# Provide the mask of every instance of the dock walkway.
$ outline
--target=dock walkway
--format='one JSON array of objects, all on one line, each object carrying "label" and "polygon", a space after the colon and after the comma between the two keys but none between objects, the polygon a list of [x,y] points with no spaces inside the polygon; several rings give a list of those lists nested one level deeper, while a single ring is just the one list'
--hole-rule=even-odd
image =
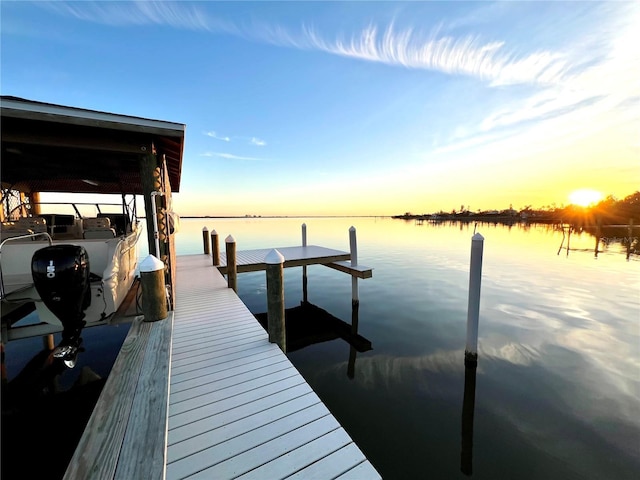
[{"label": "dock walkway", "polygon": [[166,479],[194,478],[223,479],[228,478],[257,479],[294,478],[307,479],[316,478],[364,479],[381,477],[277,345],[268,342],[268,335],[211,263],[210,257],[205,255],[179,256],[170,382]]},{"label": "dock walkway", "polygon": [[65,474],[65,480],[86,479],[98,480],[143,478],[151,480],[204,479],[376,479],[382,478],[276,344],[270,343],[266,332],[212,264],[210,255],[178,256],[175,307],[166,320],[145,323],[140,315],[135,318]]}]

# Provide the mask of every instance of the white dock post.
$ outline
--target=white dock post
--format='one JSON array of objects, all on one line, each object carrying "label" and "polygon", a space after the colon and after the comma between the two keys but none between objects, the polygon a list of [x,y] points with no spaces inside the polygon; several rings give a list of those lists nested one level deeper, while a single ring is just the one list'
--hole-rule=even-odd
[{"label": "white dock post", "polygon": [[[356,231],[355,227],[351,226],[349,230],[350,246],[351,262],[351,266],[353,267],[357,266],[358,262],[357,253],[357,248]],[[352,306],[360,305],[359,304],[358,279],[356,275],[352,275]]]},{"label": "white dock post", "polygon": [[204,254],[210,254],[209,237],[208,229],[206,226],[202,228],[203,245]]},{"label": "white dock post", "polygon": [[482,267],[483,247],[484,237],[477,232],[472,238],[470,270],[467,328],[467,337],[465,353],[465,365],[472,365],[477,363],[478,324],[479,322],[479,310]]},{"label": "white dock post", "polygon": [[266,269],[267,295],[267,318],[269,342],[278,344],[282,351],[286,353],[286,336],[285,313],[283,270],[284,258],[282,254],[273,248],[265,257]]},{"label": "white dock post", "polygon": [[217,266],[220,264],[219,255],[219,244],[217,231],[215,229],[211,231],[211,236],[212,258],[212,262],[213,266]]},{"label": "white dock post", "polygon": [[227,269],[227,275],[228,287],[233,289],[237,294],[237,274],[236,251],[236,246],[235,239],[230,235],[225,239],[226,247]]},{"label": "white dock post", "polygon": [[148,255],[140,264],[140,277],[142,292],[142,309],[145,322],[152,322],[167,318],[168,314],[167,307],[167,302],[164,278],[164,274],[165,264],[153,255]]},{"label": "white dock post", "polygon": [[[308,286],[307,271],[307,267],[305,264],[303,267],[303,276],[302,280],[303,284],[302,283],[303,291],[303,302],[306,303],[308,302]],[[305,223],[302,223],[302,247],[307,247],[307,227]]]}]

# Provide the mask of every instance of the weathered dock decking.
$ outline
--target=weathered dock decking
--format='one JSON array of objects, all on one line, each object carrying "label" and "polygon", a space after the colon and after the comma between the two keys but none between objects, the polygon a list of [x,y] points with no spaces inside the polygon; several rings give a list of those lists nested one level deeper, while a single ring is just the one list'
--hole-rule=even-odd
[{"label": "weathered dock decking", "polygon": [[211,265],[210,257],[203,255],[179,257],[170,386],[167,459],[167,478],[241,478],[246,479],[305,478],[381,478],[364,455],[277,346],[268,342],[268,335],[235,293],[228,288],[224,279]]},{"label": "weathered dock decking", "polygon": [[[307,246],[293,246],[276,248],[284,257],[284,268],[304,266],[319,264],[350,274],[363,279],[372,277],[372,268],[361,265],[352,265],[350,253],[325,247],[313,245]],[[255,249],[253,250],[242,250],[236,252],[236,264],[238,273],[259,271],[266,270],[265,257],[273,249]],[[226,253],[221,252],[219,269],[222,274],[227,274],[227,262]]]},{"label": "weathered dock decking", "polygon": [[167,320],[150,323],[141,322],[139,316],[134,322],[64,478],[103,479],[122,478],[169,479],[196,478],[213,479],[242,478],[357,479],[382,478],[276,344],[269,343],[267,334],[226,282],[207,255],[178,256],[175,299],[176,307]]}]

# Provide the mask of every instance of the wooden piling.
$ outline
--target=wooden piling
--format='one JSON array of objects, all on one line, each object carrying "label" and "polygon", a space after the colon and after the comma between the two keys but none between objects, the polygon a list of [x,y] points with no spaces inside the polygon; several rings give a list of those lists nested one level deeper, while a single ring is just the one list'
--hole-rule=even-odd
[{"label": "wooden piling", "polygon": [[594,255],[597,258],[599,251],[599,246],[602,234],[602,221],[601,217],[597,217],[596,222],[596,238]]},{"label": "wooden piling", "polygon": [[[355,227],[351,226],[349,230],[350,246],[351,262],[351,266],[354,267],[358,265],[357,246],[356,231]],[[352,305],[358,305],[359,303],[358,278],[354,275],[352,275]]]},{"label": "wooden piling", "polygon": [[286,336],[285,313],[284,290],[283,271],[284,257],[276,249],[272,249],[265,258],[266,268],[267,296],[267,317],[269,341],[272,343],[277,343],[281,350],[286,353]]},{"label": "wooden piling", "polygon": [[211,240],[212,258],[212,262],[213,266],[217,266],[220,265],[219,254],[219,244],[218,235],[215,229],[211,231]]},{"label": "wooden piling", "polygon": [[227,270],[227,277],[228,287],[233,289],[237,294],[237,273],[236,250],[236,244],[235,239],[230,234],[225,240],[226,248]]},{"label": "wooden piling", "polygon": [[[308,303],[308,287],[307,268],[306,264],[303,267],[302,285],[303,291],[303,302]],[[305,247],[307,246],[307,227],[304,222],[302,225],[302,246]]]},{"label": "wooden piling", "polygon": [[154,256],[150,255],[140,263],[140,279],[142,291],[142,309],[145,322],[152,322],[168,318],[167,299],[164,280],[164,263]]},{"label": "wooden piling", "polygon": [[627,253],[626,258],[628,261],[631,255],[631,249],[633,241],[633,230],[634,222],[633,218],[630,218],[629,222],[627,240]]},{"label": "wooden piling", "polygon": [[210,254],[209,235],[208,229],[206,226],[202,228],[203,245],[204,254]]},{"label": "wooden piling", "polygon": [[43,343],[43,349],[48,350],[53,350],[55,347],[55,341],[54,336],[53,334],[49,334],[42,337]]},{"label": "wooden piling", "polygon": [[477,350],[480,296],[482,268],[483,247],[484,238],[481,234],[477,233],[472,238],[470,267],[469,288],[467,327],[467,337],[465,353],[465,363],[472,363],[477,362]]}]

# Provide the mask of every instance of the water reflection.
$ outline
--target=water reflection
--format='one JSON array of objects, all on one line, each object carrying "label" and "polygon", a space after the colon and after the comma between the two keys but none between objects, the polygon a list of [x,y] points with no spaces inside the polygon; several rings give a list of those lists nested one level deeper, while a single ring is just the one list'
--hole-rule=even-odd
[{"label": "water reflection", "polygon": [[475,405],[476,375],[477,363],[473,362],[465,363],[465,377],[462,412],[462,425],[461,470],[466,476],[471,476],[473,471],[472,465],[473,461],[473,430]]},{"label": "water reflection", "polygon": [[[479,336],[478,392],[474,400],[472,450],[474,479],[516,478],[536,480],[550,478],[635,479],[640,468],[640,401],[640,359],[638,322],[640,309],[640,259],[634,255],[626,262],[626,245],[611,239],[628,233],[603,231],[597,261],[594,257],[594,237],[586,231],[571,233],[570,255],[556,255],[563,234],[552,225],[481,226],[485,241]],[[461,478],[461,404],[466,374],[463,364],[470,240],[474,225],[423,225],[383,219],[258,219],[244,232],[231,222],[210,222],[220,232],[242,232],[242,241],[260,247],[295,244],[302,221],[308,225],[310,243],[346,249],[350,224],[358,228],[360,257],[375,268],[374,277],[360,286],[359,332],[377,346],[365,355],[341,339],[317,343],[290,355],[290,359],[385,478]],[[308,299],[348,322],[351,307],[348,276],[320,266],[313,266]],[[240,295],[254,312],[264,309],[264,275],[245,274]],[[303,298],[299,280],[285,280],[288,298]],[[199,243],[202,221],[196,221],[193,237]]]},{"label": "water reflection", "polygon": [[[358,352],[366,352],[372,350],[371,341],[358,334],[359,304],[352,306],[351,324],[344,321],[334,316],[325,310],[311,303],[302,301],[299,306],[285,309],[286,339],[287,353],[295,352],[311,345],[341,339],[351,345],[347,367],[347,376],[351,379],[355,378],[355,363]],[[254,315],[263,327],[267,330],[267,313],[259,313]]]}]

